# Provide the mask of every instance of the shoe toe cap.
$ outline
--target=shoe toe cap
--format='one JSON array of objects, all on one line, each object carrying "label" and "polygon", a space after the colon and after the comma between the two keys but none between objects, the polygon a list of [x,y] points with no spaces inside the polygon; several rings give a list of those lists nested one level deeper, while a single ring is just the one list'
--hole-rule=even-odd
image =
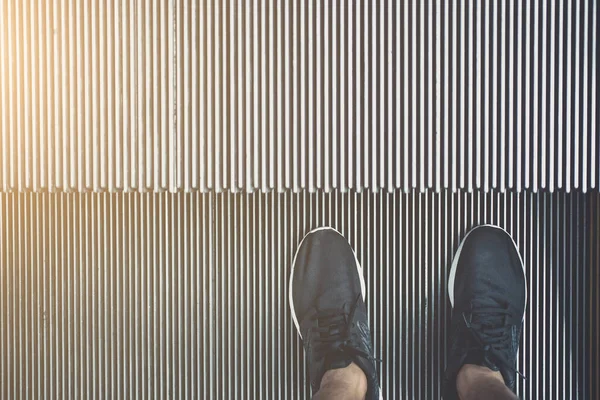
[{"label": "shoe toe cap", "polygon": [[291,290],[299,320],[304,312],[313,307],[340,307],[349,301],[353,301],[361,290],[357,266],[354,254],[347,240],[339,233],[332,229],[321,229],[310,232],[304,239],[295,258],[292,286]]},{"label": "shoe toe cap", "polygon": [[482,226],[474,229],[465,240],[460,257],[456,280],[457,292],[465,293],[464,299],[471,299],[477,296],[488,296],[493,293],[497,294],[500,298],[507,298],[519,308],[524,305],[525,281],[522,261],[515,244],[507,232],[500,228],[492,226]]}]

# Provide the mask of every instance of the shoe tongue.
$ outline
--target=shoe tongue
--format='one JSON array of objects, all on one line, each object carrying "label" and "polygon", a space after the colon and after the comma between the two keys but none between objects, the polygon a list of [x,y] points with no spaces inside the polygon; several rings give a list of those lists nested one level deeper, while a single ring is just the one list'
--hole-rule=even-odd
[{"label": "shoe tongue", "polygon": [[348,355],[340,351],[336,351],[338,352],[333,352],[327,355],[325,361],[325,370],[343,368],[347,367],[353,361]]},{"label": "shoe tongue", "polygon": [[466,356],[463,364],[471,364],[483,366],[488,368],[494,371],[498,371],[499,369],[497,365],[490,359],[488,354],[483,350],[470,350]]}]

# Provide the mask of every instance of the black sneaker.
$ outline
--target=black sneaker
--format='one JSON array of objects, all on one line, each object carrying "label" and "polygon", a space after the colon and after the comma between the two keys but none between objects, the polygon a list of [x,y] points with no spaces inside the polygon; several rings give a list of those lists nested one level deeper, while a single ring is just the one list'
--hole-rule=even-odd
[{"label": "black sneaker", "polygon": [[453,260],[448,284],[450,301],[453,307],[449,360],[444,376],[443,396],[445,400],[457,399],[456,378],[459,371],[464,364],[473,364],[487,367],[495,371],[500,371],[507,387],[515,393],[516,373],[525,378],[515,368],[527,297],[524,265],[515,243],[506,231],[496,226],[484,225],[472,229],[461,243]]},{"label": "black sneaker", "polygon": [[366,399],[378,399],[380,395],[377,372],[371,344],[370,332],[365,304],[365,284],[361,268],[351,247],[345,238],[333,228],[324,227],[313,230],[306,235],[300,244],[293,261],[289,289],[289,298],[292,317],[304,345],[313,394],[318,391],[322,377],[327,370],[347,367],[352,361],[363,370],[367,379],[368,387]]}]

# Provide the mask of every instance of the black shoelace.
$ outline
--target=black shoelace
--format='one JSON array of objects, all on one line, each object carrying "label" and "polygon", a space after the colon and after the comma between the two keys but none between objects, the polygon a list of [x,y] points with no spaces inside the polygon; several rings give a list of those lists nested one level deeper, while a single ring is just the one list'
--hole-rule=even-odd
[{"label": "black shoelace", "polygon": [[372,355],[360,349],[353,341],[351,328],[354,316],[360,295],[359,295],[350,308],[349,314],[343,308],[337,309],[327,309],[318,311],[312,318],[316,323],[311,329],[313,345],[316,353],[324,357],[328,354],[341,352],[353,356],[360,356],[369,360],[378,361]]},{"label": "black shoelace", "polygon": [[[509,310],[493,307],[482,307],[478,308],[472,308],[469,319],[463,311],[462,315],[466,326],[476,341],[478,346],[469,348],[466,351],[477,350],[482,350],[486,356],[491,355],[493,359],[518,375],[526,381],[526,376],[516,369],[504,356],[502,350],[509,346],[511,341],[510,331],[510,327],[506,322],[506,318],[509,314]],[[475,314],[476,318],[472,319]]]}]

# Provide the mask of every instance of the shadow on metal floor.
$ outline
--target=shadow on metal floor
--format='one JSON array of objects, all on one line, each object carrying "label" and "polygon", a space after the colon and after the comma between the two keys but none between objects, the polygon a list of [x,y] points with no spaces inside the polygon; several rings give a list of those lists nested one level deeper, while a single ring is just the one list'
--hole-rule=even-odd
[{"label": "shadow on metal floor", "polygon": [[380,375],[385,398],[439,399],[440,383],[447,355],[447,331],[451,317],[446,289],[450,260],[462,237],[472,226],[491,222],[507,229],[514,237],[525,260],[530,294],[518,364],[528,379],[517,384],[520,398],[593,399],[600,395],[594,372],[600,370],[599,340],[600,196],[596,193],[453,193],[447,191],[440,193],[372,193],[140,194],[0,194],[0,355],[0,398],[190,398],[293,399],[310,397],[303,352],[288,311],[287,284],[291,258],[303,234],[318,225],[332,225],[345,234],[355,249],[366,274],[369,312],[377,358],[381,358]]}]

